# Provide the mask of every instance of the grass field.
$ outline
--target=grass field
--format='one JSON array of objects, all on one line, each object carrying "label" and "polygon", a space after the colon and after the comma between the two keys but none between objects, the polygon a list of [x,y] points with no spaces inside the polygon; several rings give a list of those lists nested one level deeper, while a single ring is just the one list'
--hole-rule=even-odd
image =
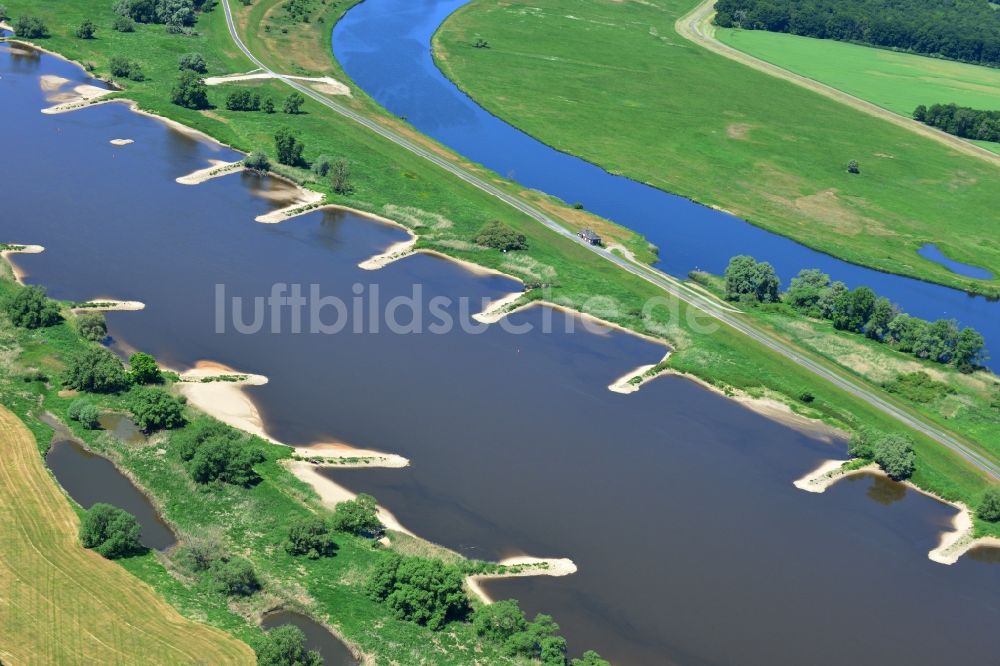
[{"label": "grass field", "polygon": [[[749,54],[793,72],[833,87],[907,117],[919,104],[950,103],[981,109],[1000,109],[1000,69],[991,68],[841,42],[759,30],[739,30],[716,28],[715,35],[720,41]],[[1000,153],[1000,144],[989,142],[976,143]]]},{"label": "grass field", "polygon": [[0,543],[0,655],[4,663],[15,664],[254,664],[256,659],[249,646],[212,627],[187,620],[145,584],[114,563],[79,545],[77,534],[79,518],[42,463],[33,433],[8,409],[0,405]]},{"label": "grass field", "polygon": [[[457,11],[435,36],[435,52],[441,69],[487,109],[553,146],[662,189],[725,208],[758,225],[853,262],[979,292],[1000,293],[1000,278],[982,282],[958,276],[915,253],[924,242],[936,242],[949,257],[978,266],[1000,267],[1000,250],[991,216],[1000,204],[1000,169],[959,154],[925,138],[705,50],[677,35],[673,23],[693,6],[692,0],[665,0],[661,2],[552,0],[540,7],[518,0],[500,3],[477,0]],[[862,175],[853,178],[845,169],[851,159],[861,162]],[[491,48],[472,48],[476,38],[486,39]]]},{"label": "grass field", "polygon": [[[566,305],[608,317],[622,326],[667,339],[676,348],[669,365],[677,371],[693,374],[725,390],[780,397],[804,413],[849,429],[864,424],[890,432],[902,429],[898,422],[832,385],[821,383],[808,371],[725,326],[708,334],[691,325],[691,308],[676,302],[676,316],[658,308],[653,321],[644,321],[639,313],[650,298],[664,296],[662,291],[604,261],[577,244],[557,236],[498,201],[309,100],[300,116],[225,111],[223,102],[232,85],[209,89],[214,109],[199,112],[177,107],[169,101],[169,88],[177,75],[176,56],[187,51],[201,51],[208,59],[211,75],[252,69],[229,43],[221,9],[200,17],[197,37],[170,36],[159,26],[141,26],[135,34],[113,33],[111,7],[83,0],[65,0],[57,9],[24,0],[7,0],[12,14],[35,12],[47,19],[53,35],[40,43],[80,62],[91,63],[97,73],[106,75],[109,56],[121,52],[140,61],[149,79],[141,83],[126,82],[125,96],[138,102],[142,108],[176,119],[246,151],[263,147],[273,154],[271,137],[277,127],[292,126],[305,141],[307,160],[324,153],[350,159],[356,188],[350,196],[333,195],[325,182],[312,184],[335,202],[386,215],[417,229],[421,245],[534,281],[540,279],[556,284],[549,297]],[[983,475],[929,439],[916,436],[920,463],[915,481],[944,496],[975,503],[988,482]],[[328,28],[353,2],[316,4],[312,22],[276,32],[289,41],[262,49],[279,61],[268,64],[293,66],[292,60],[318,64],[329,55],[329,42],[319,39],[319,17]],[[491,219],[501,219],[528,237],[529,249],[514,256],[484,250],[469,242],[484,222]],[[427,642],[424,634],[402,634],[386,642],[386,631],[360,633],[378,619],[369,608],[361,612],[354,629],[372,649],[402,648]],[[123,452],[123,462],[136,472],[151,488],[171,492],[170,478],[155,460],[128,460]],[[237,12],[241,25],[258,27],[252,39],[268,42],[274,37],[260,26],[269,24],[255,15],[267,16],[278,0],[260,0]],[[263,507],[294,479],[278,470],[260,493],[270,493],[251,508]],[[531,195],[570,224],[577,224],[586,214]],[[73,30],[87,16],[98,24],[98,40],[86,41],[72,37]],[[589,306],[586,301],[597,294],[617,302],[618,313],[610,316]],[[209,620],[236,633],[247,630],[221,608]],[[609,224],[608,236],[640,250],[643,240]],[[272,81],[254,86],[261,94],[281,99],[289,89]],[[333,609],[342,607],[343,598],[320,587],[314,593]],[[169,580],[151,570],[140,572],[160,590],[168,590]],[[191,506],[175,522],[200,520],[200,508]],[[378,113],[362,94],[355,94],[353,105]],[[173,586],[179,607],[198,604]],[[806,389],[817,397],[808,407],[795,401]],[[674,48],[698,54],[696,47],[679,43]],[[232,529],[242,536],[246,530],[235,517]],[[309,72],[338,74],[337,66],[331,62],[329,69]],[[309,178],[307,171],[297,170],[291,174],[304,181]],[[966,190],[983,191],[979,188],[957,186],[956,198]],[[607,137],[601,145],[612,146],[616,137]],[[262,543],[245,542],[250,552]],[[708,64],[726,61],[712,57]],[[350,603],[363,604],[355,595]],[[301,57],[295,50],[310,51]]]}]

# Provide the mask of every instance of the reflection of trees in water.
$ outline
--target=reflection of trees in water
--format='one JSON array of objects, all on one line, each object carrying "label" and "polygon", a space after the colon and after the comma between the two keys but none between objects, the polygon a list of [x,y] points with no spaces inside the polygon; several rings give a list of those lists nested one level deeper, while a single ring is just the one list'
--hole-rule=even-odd
[{"label": "reflection of trees in water", "polygon": [[988,563],[1000,563],[1000,548],[991,546],[979,546],[969,551],[967,555],[972,559],[979,562]]},{"label": "reflection of trees in water", "polygon": [[872,475],[872,484],[868,489],[866,493],[869,498],[882,505],[890,505],[901,500],[906,496],[907,490],[905,485],[891,480],[881,476]]}]

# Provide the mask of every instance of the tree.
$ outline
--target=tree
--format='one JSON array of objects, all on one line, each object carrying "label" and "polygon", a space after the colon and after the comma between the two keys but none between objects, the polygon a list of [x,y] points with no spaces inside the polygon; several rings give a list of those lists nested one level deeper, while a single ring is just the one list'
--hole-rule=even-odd
[{"label": "tree", "polygon": [[72,420],[78,421],[87,429],[95,429],[99,427],[99,410],[88,400],[81,398],[72,402],[67,409],[67,417]]},{"label": "tree", "polygon": [[211,567],[209,571],[212,587],[218,592],[227,596],[247,597],[252,595],[262,587],[259,579],[252,565],[247,561],[240,558],[234,558],[225,560],[217,560]]},{"label": "tree", "polygon": [[226,103],[227,110],[242,111],[255,111],[260,109],[261,100],[259,94],[250,92],[249,90],[238,90],[230,93],[227,98]]},{"label": "tree", "polygon": [[547,643],[548,639],[556,637],[560,627],[551,616],[539,613],[531,623],[523,630],[512,635],[505,644],[505,651],[509,654],[523,656],[536,659],[540,658],[544,643],[549,646],[548,652],[551,656],[552,649],[558,646]]},{"label": "tree", "polygon": [[96,25],[89,19],[83,21],[76,31],[76,37],[83,39],[93,39],[96,32]]},{"label": "tree", "polygon": [[817,308],[824,319],[832,319],[836,307],[836,303],[843,293],[848,291],[846,285],[840,281],[835,281],[830,285],[829,289],[823,291],[817,303]]},{"label": "tree", "polygon": [[153,23],[156,19],[156,5],[155,0],[116,0],[113,8],[115,12],[134,21],[141,23]]},{"label": "tree", "polygon": [[840,293],[834,303],[831,319],[835,328],[855,332],[862,331],[871,316],[875,306],[876,297],[873,291],[867,287],[859,287],[849,292],[845,291]]},{"label": "tree", "polygon": [[332,525],[335,530],[359,535],[368,534],[380,534],[383,527],[377,516],[377,504],[375,498],[365,493],[359,493],[355,499],[338,503],[335,508],[335,513],[332,520]]},{"label": "tree", "polygon": [[118,15],[113,22],[113,30],[124,33],[130,33],[135,31],[135,23],[130,17]]},{"label": "tree", "polygon": [[542,666],[565,666],[565,656],[567,648],[565,639],[560,636],[550,636],[541,640],[539,644],[539,656]]},{"label": "tree", "polygon": [[303,96],[297,92],[293,92],[284,100],[283,109],[284,113],[289,114],[297,114],[301,113],[301,108],[305,100]]},{"label": "tree", "polygon": [[16,35],[22,38],[43,38],[48,36],[49,32],[47,26],[42,20],[34,16],[24,15],[17,18],[14,22],[12,26]]},{"label": "tree", "polygon": [[203,55],[199,53],[193,52],[184,54],[178,58],[178,69],[183,70],[190,70],[199,73],[206,73],[208,70],[206,61]]},{"label": "tree", "polygon": [[899,481],[907,478],[912,475],[915,465],[915,455],[912,448],[912,441],[906,436],[894,434],[887,434],[879,438],[873,446],[873,458],[878,465],[891,479]]},{"label": "tree", "polygon": [[275,135],[275,142],[277,158],[278,162],[284,164],[291,166],[295,166],[300,165],[303,161],[302,155],[304,150],[304,145],[302,141],[298,139],[290,129],[286,128],[280,128]]},{"label": "tree", "polygon": [[987,490],[977,508],[977,516],[981,519],[990,522],[995,522],[1000,521],[1000,488],[990,486]]},{"label": "tree", "polygon": [[105,318],[103,314],[99,312],[87,312],[80,315],[77,320],[77,325],[79,333],[86,339],[95,342],[99,342],[107,338],[108,332]]},{"label": "tree", "polygon": [[353,190],[350,178],[350,171],[348,163],[343,159],[339,159],[332,165],[331,186],[335,193],[343,195],[348,194]]},{"label": "tree", "polygon": [[45,289],[39,286],[31,285],[18,290],[14,297],[8,302],[6,310],[15,326],[30,329],[53,326],[61,320],[58,304],[47,298]]},{"label": "tree", "polygon": [[822,315],[819,305],[820,300],[824,292],[830,288],[830,276],[817,269],[803,269],[791,280],[788,291],[784,294],[784,300],[797,310],[809,316],[818,317]]},{"label": "tree", "polygon": [[528,623],[522,611],[515,600],[504,600],[479,607],[473,616],[472,625],[477,635],[490,641],[503,645],[515,634],[527,630]]},{"label": "tree", "polygon": [[264,100],[262,108],[265,113],[271,114],[275,113],[275,108],[273,100],[270,97]]},{"label": "tree", "polygon": [[142,352],[136,352],[129,357],[129,377],[133,384],[158,384],[163,382],[163,377],[155,359],[152,355]]},{"label": "tree", "polygon": [[316,651],[307,651],[305,647],[305,636],[301,629],[294,625],[289,624],[269,630],[260,642],[256,652],[258,666],[322,666],[323,660],[320,654]]},{"label": "tree", "polygon": [[888,332],[887,337],[888,342],[904,352],[913,352],[919,341],[923,338],[928,325],[926,321],[904,314],[900,314],[891,320],[887,328]]},{"label": "tree", "polygon": [[183,413],[185,402],[184,398],[173,397],[164,390],[140,386],[132,387],[124,402],[132,414],[137,427],[147,433],[155,430],[179,428],[186,423]]},{"label": "tree", "polygon": [[174,104],[191,109],[204,109],[209,107],[207,87],[203,81],[196,72],[189,70],[183,70],[179,76],[177,81],[172,90],[171,97]]},{"label": "tree", "polygon": [[264,455],[253,445],[223,427],[222,431],[210,432],[204,439],[197,439],[186,448],[182,442],[178,448],[179,453],[194,481],[202,485],[216,481],[246,487],[256,484],[261,479],[253,467],[265,460]]},{"label": "tree", "polygon": [[986,362],[984,348],[985,340],[977,330],[971,327],[961,329],[954,347],[953,362],[962,373],[971,373]]},{"label": "tree", "polygon": [[136,81],[141,81],[145,78],[138,63],[120,55],[115,55],[110,58],[109,63],[109,69],[113,77],[126,78]]},{"label": "tree", "polygon": [[311,169],[313,173],[320,177],[326,177],[330,172],[334,160],[329,155],[322,155],[313,162]]},{"label": "tree", "polygon": [[450,621],[463,619],[469,611],[468,599],[465,594],[462,574],[458,568],[440,561],[417,557],[404,558],[393,553],[378,563],[366,584],[366,591],[371,598],[383,602],[397,618],[415,622],[436,631],[441,629]]},{"label": "tree", "polygon": [[106,503],[97,503],[85,512],[81,521],[79,534],[82,546],[91,549],[108,559],[115,559],[140,553],[145,550],[139,540],[141,528],[137,520],[132,514]]},{"label": "tree", "polygon": [[304,555],[311,559],[317,559],[335,554],[337,546],[333,539],[330,525],[320,517],[310,516],[292,522],[289,527],[288,536],[284,546],[285,550],[290,554],[296,556]]},{"label": "tree", "polygon": [[505,252],[509,251],[526,250],[528,246],[525,235],[517,232],[507,225],[498,220],[492,220],[480,228],[473,241],[478,245],[495,249]]},{"label": "tree", "polygon": [[886,298],[883,297],[876,299],[870,315],[864,327],[864,332],[867,337],[877,340],[883,340],[888,333],[890,321],[897,315],[898,309]]},{"label": "tree", "polygon": [[258,173],[263,174],[270,170],[270,162],[267,156],[263,152],[257,151],[253,151],[243,160],[243,164],[246,169]]},{"label": "tree", "polygon": [[855,160],[851,160],[848,164],[847,169],[848,173],[855,174],[859,174],[860,170],[859,163]]},{"label": "tree", "polygon": [[852,433],[848,446],[848,454],[854,457],[870,459],[874,458],[874,446],[881,433],[866,427],[861,427]]},{"label": "tree", "polygon": [[120,360],[110,351],[102,347],[88,347],[88,349],[71,360],[67,369],[64,382],[68,387],[79,390],[96,393],[114,393],[124,389],[129,385],[128,377]]},{"label": "tree", "polygon": [[762,303],[778,301],[780,283],[771,264],[767,262],[758,262],[752,257],[745,255],[739,255],[732,257],[725,271],[725,284],[726,298],[730,300],[739,300],[746,298]]},{"label": "tree", "polygon": [[596,651],[589,650],[583,653],[582,658],[576,658],[571,660],[571,666],[611,666],[610,663],[603,659]]}]

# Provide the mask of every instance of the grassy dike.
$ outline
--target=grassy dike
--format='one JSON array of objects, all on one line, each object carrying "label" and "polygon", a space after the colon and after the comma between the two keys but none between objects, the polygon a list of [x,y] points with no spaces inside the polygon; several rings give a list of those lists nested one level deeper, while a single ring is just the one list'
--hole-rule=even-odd
[{"label": "grassy dike", "polygon": [[[691,309],[683,303],[671,302],[675,315],[668,315],[669,308],[658,308],[649,322],[639,315],[649,298],[664,298],[661,290],[612,266],[576,244],[560,238],[488,196],[308,100],[301,115],[228,112],[222,103],[233,85],[209,89],[215,109],[199,112],[180,108],[169,102],[169,89],[177,75],[176,62],[178,54],[196,50],[206,55],[212,75],[252,69],[238,56],[227,35],[221,8],[199,18],[197,37],[171,36],[160,26],[139,26],[135,34],[113,33],[110,3],[66,0],[57,7],[19,0],[7,1],[11,14],[32,13],[45,18],[53,35],[37,43],[83,63],[92,63],[95,73],[106,75],[109,56],[122,53],[139,61],[149,79],[140,83],[124,82],[126,95],[142,108],[184,122],[242,150],[264,148],[273,154],[271,136],[278,127],[289,126],[299,132],[305,142],[307,160],[322,154],[347,157],[352,163],[355,191],[350,197],[334,196],[324,182],[309,185],[327,194],[329,201],[385,215],[411,226],[420,236],[419,245],[506,272],[528,281],[555,284],[549,299],[605,317],[624,327],[666,338],[675,348],[669,363],[672,370],[697,376],[727,392],[773,397],[792,403],[796,410],[847,429],[866,424],[888,432],[903,429],[897,421],[837,388],[817,381],[811,373],[726,327],[705,334],[691,325]],[[960,459],[928,439],[916,435],[918,459],[917,483],[943,496],[975,504],[988,482],[984,476]],[[488,219],[501,219],[526,235],[531,248],[527,252],[504,255],[476,248],[469,240]],[[302,49],[323,47],[329,59],[329,43],[315,37],[327,31],[352,2],[318,5],[311,24],[300,25]],[[572,225],[585,216],[538,194],[526,195]],[[267,12],[278,3],[273,0],[259,0],[247,9],[233,5],[243,26],[253,25],[252,12]],[[643,249],[643,240],[605,222],[605,235],[632,248]],[[71,36],[84,17],[98,24],[98,39],[88,42]],[[279,101],[290,91],[274,81],[248,86]],[[619,305],[615,315],[585,301],[595,295],[610,297]],[[351,103],[376,114],[373,103],[356,90]],[[807,406],[796,402],[796,397],[808,390],[817,398]],[[271,52],[302,60],[277,46]],[[298,488],[294,479],[280,476],[281,483]],[[402,123],[379,114],[380,119],[402,128]],[[259,24],[253,38],[267,41]],[[308,181],[308,173],[299,170],[291,175]],[[328,71],[304,71],[337,75],[335,64]],[[278,69],[288,61],[267,61]],[[541,298],[538,289],[529,297]]]},{"label": "grassy dike", "polygon": [[[389,552],[368,539],[338,533],[336,555],[316,560],[288,555],[282,547],[290,521],[313,514],[329,515],[314,491],[292,475],[281,463],[292,457],[292,449],[253,438],[249,443],[264,452],[267,460],[256,467],[263,481],[249,489],[221,483],[198,487],[178,460],[166,452],[169,434],[160,432],[141,445],[122,443],[105,431],[84,429],[79,423],[63,418],[75,396],[62,392],[59,377],[69,360],[92,344],[79,337],[68,303],[63,305],[64,322],[52,327],[30,330],[13,327],[6,315],[0,315],[0,393],[3,405],[16,414],[32,431],[43,456],[53,435],[52,429],[37,417],[47,411],[60,417],[89,448],[109,458],[147,494],[184,544],[194,538],[211,538],[225,545],[228,551],[251,561],[264,583],[264,590],[244,599],[229,599],[212,589],[208,581],[193,578],[176,557],[153,553],[117,560],[127,571],[151,586],[185,617],[212,625],[253,646],[262,634],[255,624],[262,613],[277,607],[297,608],[338,629],[339,633],[378,663],[422,663],[462,666],[470,650],[490,664],[522,663],[504,653],[500,645],[478,639],[469,623],[453,623],[440,633],[393,617],[387,608],[366,596],[363,587],[370,572]],[[482,566],[403,535],[392,535],[392,551],[444,558],[473,572]],[[87,398],[103,410],[127,412],[122,395],[87,394]],[[252,663],[249,652],[221,643],[215,663],[227,663],[239,656]],[[20,288],[8,275],[0,279],[0,302],[5,302]],[[73,531],[68,546],[77,560],[84,552],[90,569],[98,568],[78,545]],[[157,662],[158,648],[146,655],[156,663],[177,663],[190,661],[176,655]],[[112,618],[110,609],[96,608],[94,621],[106,625]],[[201,640],[212,631],[192,626],[191,640]],[[188,409],[189,422],[208,418]],[[99,654],[76,645],[87,660]],[[100,567],[114,566],[101,559]],[[14,522],[5,527],[19,530]]]},{"label": "grassy dike", "polygon": [[[949,257],[978,266],[1000,266],[1000,246],[995,242],[990,219],[1000,200],[1000,173],[995,166],[958,154],[913,133],[707,51],[678,35],[673,24],[695,4],[693,0],[590,2],[552,0],[539,7],[522,0],[499,2],[477,0],[455,12],[437,33],[434,41],[436,61],[446,74],[487,109],[550,145],[642,182],[731,211],[757,225],[852,262],[984,294],[1000,294],[1000,276],[986,282],[964,278],[916,255],[921,244],[934,241]],[[846,165],[853,158],[862,164],[859,178],[846,173]],[[490,48],[473,48],[476,38],[487,40]],[[593,128],[619,128],[595,133]]]}]

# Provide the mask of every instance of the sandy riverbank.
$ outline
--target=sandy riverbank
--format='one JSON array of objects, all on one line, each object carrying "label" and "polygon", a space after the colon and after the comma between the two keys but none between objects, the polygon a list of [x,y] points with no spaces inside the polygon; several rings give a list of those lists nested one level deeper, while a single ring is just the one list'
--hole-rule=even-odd
[{"label": "sandy riverbank", "polygon": [[46,99],[55,105],[42,109],[42,113],[51,114],[56,114],[74,110],[91,104],[100,98],[117,91],[103,88],[87,84],[78,84],[69,89],[65,89],[70,80],[54,75],[42,75],[39,80],[42,91],[46,93]]},{"label": "sandy riverbank", "polygon": [[19,284],[24,285],[23,278],[27,275],[24,271],[18,267],[10,257],[15,254],[37,254],[43,252],[45,248],[40,245],[24,245],[12,243],[8,243],[11,249],[7,249],[0,251],[0,256],[10,265],[15,281]]},{"label": "sandy riverbank", "polygon": [[185,185],[196,185],[221,176],[242,172],[244,168],[242,160],[234,162],[227,162],[220,160],[210,160],[210,166],[200,169],[174,179],[177,183]]},{"label": "sandy riverbank", "polygon": [[[909,481],[900,481],[908,488],[949,506],[957,510],[952,519],[951,530],[940,533],[938,545],[928,553],[928,559],[941,564],[950,565],[956,563],[962,555],[977,547],[1000,547],[1000,539],[993,537],[975,537],[973,513],[969,507],[961,502],[947,500],[935,494],[920,488]],[[828,460],[793,483],[795,487],[808,492],[821,493],[834,484],[845,478],[863,475],[876,475],[888,478],[887,474],[874,463],[859,468],[843,469],[848,460]]]},{"label": "sandy riverbank", "polygon": [[493,574],[476,575],[467,577],[466,581],[469,588],[481,601],[488,604],[494,601],[485,591],[480,583],[486,580],[516,577],[537,576],[552,576],[559,577],[572,574],[577,571],[577,567],[573,561],[567,558],[539,558],[527,556],[505,558],[498,563],[504,566],[509,567],[524,567],[514,571],[505,571]]},{"label": "sandy riverbank", "polygon": [[351,96],[350,88],[343,83],[331,77],[311,77],[288,75],[280,75],[257,70],[247,73],[208,77],[204,79],[206,85],[212,86],[236,82],[273,79],[278,78],[288,79],[305,82],[312,89],[324,94],[344,96]]}]

